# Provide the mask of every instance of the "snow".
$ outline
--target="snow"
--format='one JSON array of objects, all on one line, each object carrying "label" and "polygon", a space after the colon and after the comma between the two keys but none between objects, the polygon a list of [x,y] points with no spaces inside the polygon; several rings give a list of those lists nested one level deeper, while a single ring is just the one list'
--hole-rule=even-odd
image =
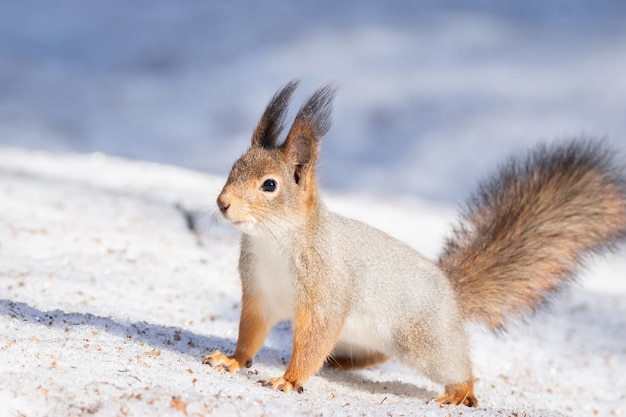
[{"label": "snow", "polygon": [[[59,154],[0,147],[0,310],[1,416],[87,415],[293,415],[562,416],[622,415],[626,393],[626,287],[622,279],[626,264],[624,250],[593,262],[582,283],[558,299],[552,309],[499,338],[481,329],[470,330],[480,409],[444,407],[427,402],[443,389],[395,361],[358,373],[324,369],[309,381],[303,395],[274,392],[257,384],[257,380],[282,374],[290,353],[290,326],[281,323],[269,337],[251,369],[231,376],[201,364],[200,357],[214,349],[232,351],[237,335],[240,295],[237,272],[238,234],[216,219],[211,203],[225,179],[180,168],[101,155]],[[432,255],[443,238],[455,211],[428,201],[390,198],[381,201],[370,196],[333,194],[325,198],[330,208],[372,223]],[[197,234],[188,229],[189,217],[198,228]]]},{"label": "snow", "polygon": [[427,403],[443,389],[394,361],[366,371],[346,372],[324,369],[306,385],[304,395],[276,393],[255,382],[281,374],[290,354],[290,326],[281,323],[270,335],[252,368],[236,375],[217,372],[200,363],[200,357],[216,348],[232,352],[237,335],[240,290],[237,276],[238,234],[218,218],[213,204],[232,162],[246,149],[253,127],[273,92],[294,77],[303,81],[294,98],[294,111],[311,90],[330,80],[339,86],[333,126],[324,142],[319,171],[328,207],[381,228],[434,259],[454,219],[457,205],[479,181],[508,155],[535,143],[579,136],[604,137],[613,148],[626,152],[626,82],[622,72],[626,64],[626,6],[618,0],[512,3],[405,0],[383,5],[376,1],[295,3],[282,0],[178,3],[157,0],[88,2],[64,0],[56,2],[2,2],[0,21],[0,385],[0,416],[140,415],[537,416],[609,416],[626,414],[626,248],[592,260],[577,284],[556,299],[550,309],[500,336],[470,328],[479,410]]}]

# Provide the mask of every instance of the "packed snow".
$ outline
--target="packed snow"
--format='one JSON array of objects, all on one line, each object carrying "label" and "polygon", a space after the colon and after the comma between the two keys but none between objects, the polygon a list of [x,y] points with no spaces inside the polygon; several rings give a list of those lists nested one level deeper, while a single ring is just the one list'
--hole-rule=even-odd
[{"label": "packed snow", "polygon": [[[441,416],[562,416],[621,415],[626,397],[626,287],[623,277],[626,266],[624,251],[595,261],[581,282],[557,301],[550,311],[498,338],[481,329],[471,329],[477,393],[481,408],[445,407],[428,402],[443,389],[394,361],[369,370],[348,372],[325,369],[309,381],[303,395],[273,392],[256,381],[281,374],[290,355],[290,326],[281,323],[269,337],[251,369],[233,376],[201,365],[200,357],[214,349],[233,351],[237,335],[240,295],[237,272],[238,238],[236,231],[216,220],[212,203],[224,179],[170,166],[122,160],[100,154],[63,156],[1,147],[0,168],[0,347],[2,416],[123,415],[337,415],[341,416],[412,415]],[[426,253],[435,254],[455,213],[453,209],[414,199],[377,199],[367,196],[330,195],[326,199],[330,208],[376,225]]]},{"label": "packed snow", "polygon": [[270,335],[251,368],[233,375],[202,366],[200,357],[216,348],[230,353],[236,343],[240,304],[237,265],[239,234],[217,216],[214,202],[232,162],[246,149],[254,125],[272,94],[293,77],[303,81],[294,99],[294,111],[310,91],[329,80],[339,86],[332,128],[324,142],[319,168],[325,204],[331,209],[379,227],[435,259],[456,215],[457,206],[474,186],[509,155],[538,142],[579,136],[602,137],[617,150],[626,153],[626,77],[626,8],[622,1],[525,2],[521,3],[402,1],[384,5],[376,1],[344,2],[231,1],[227,3],[112,0],[100,3],[65,0],[57,2],[0,2],[0,416],[333,416],[626,416],[626,244],[613,253],[591,259],[578,281],[540,314],[498,336],[479,328],[469,327],[479,409],[446,407],[430,402],[443,389],[394,360],[369,370],[343,372],[326,368],[308,382],[303,394],[273,392],[256,381],[282,374],[290,355],[291,327],[282,322]]}]

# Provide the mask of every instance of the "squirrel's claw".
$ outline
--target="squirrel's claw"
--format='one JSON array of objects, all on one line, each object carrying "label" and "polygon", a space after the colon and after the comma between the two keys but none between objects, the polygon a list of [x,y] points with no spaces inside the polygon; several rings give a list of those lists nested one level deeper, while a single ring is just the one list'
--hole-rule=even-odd
[{"label": "squirrel's claw", "polygon": [[452,397],[448,395],[443,395],[435,398],[434,397],[434,401],[440,404],[447,405],[464,405],[468,407],[477,407],[477,402],[474,396],[464,398]]},{"label": "squirrel's claw", "polygon": [[461,384],[445,386],[446,390],[444,395],[437,397],[433,400],[441,404],[458,405],[464,405],[470,407],[477,407],[478,403],[476,398],[473,393],[473,385],[471,381]]},{"label": "squirrel's claw", "polygon": [[293,382],[288,381],[283,378],[285,377],[277,377],[259,381],[263,386],[271,387],[273,389],[282,391],[286,393],[291,392],[292,390],[298,393],[302,393],[304,391],[303,387],[297,380]]},{"label": "squirrel's claw", "polygon": [[211,367],[224,369],[230,372],[236,372],[240,370],[241,366],[237,360],[231,357],[228,357],[218,350],[215,350],[213,353],[206,355],[202,358],[202,363],[205,364],[210,365]]}]

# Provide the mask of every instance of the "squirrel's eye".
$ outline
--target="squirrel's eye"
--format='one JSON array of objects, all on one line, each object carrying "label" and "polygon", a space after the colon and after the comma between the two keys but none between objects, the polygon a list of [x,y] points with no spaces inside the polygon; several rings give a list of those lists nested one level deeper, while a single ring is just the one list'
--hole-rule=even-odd
[{"label": "squirrel's eye", "polygon": [[277,183],[275,180],[271,179],[266,179],[268,180],[265,180],[261,187],[261,190],[265,192],[274,192],[276,189]]}]

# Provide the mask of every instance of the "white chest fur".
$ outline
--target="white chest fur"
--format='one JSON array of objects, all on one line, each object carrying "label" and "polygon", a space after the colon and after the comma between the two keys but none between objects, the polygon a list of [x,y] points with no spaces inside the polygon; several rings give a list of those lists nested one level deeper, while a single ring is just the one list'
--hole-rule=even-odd
[{"label": "white chest fur", "polygon": [[271,326],[281,321],[293,318],[295,293],[294,285],[289,266],[288,260],[278,246],[274,239],[270,237],[266,238],[258,237],[253,239],[251,247],[254,254],[255,264],[254,271],[255,285],[261,296],[262,306],[266,315],[266,319]]}]

